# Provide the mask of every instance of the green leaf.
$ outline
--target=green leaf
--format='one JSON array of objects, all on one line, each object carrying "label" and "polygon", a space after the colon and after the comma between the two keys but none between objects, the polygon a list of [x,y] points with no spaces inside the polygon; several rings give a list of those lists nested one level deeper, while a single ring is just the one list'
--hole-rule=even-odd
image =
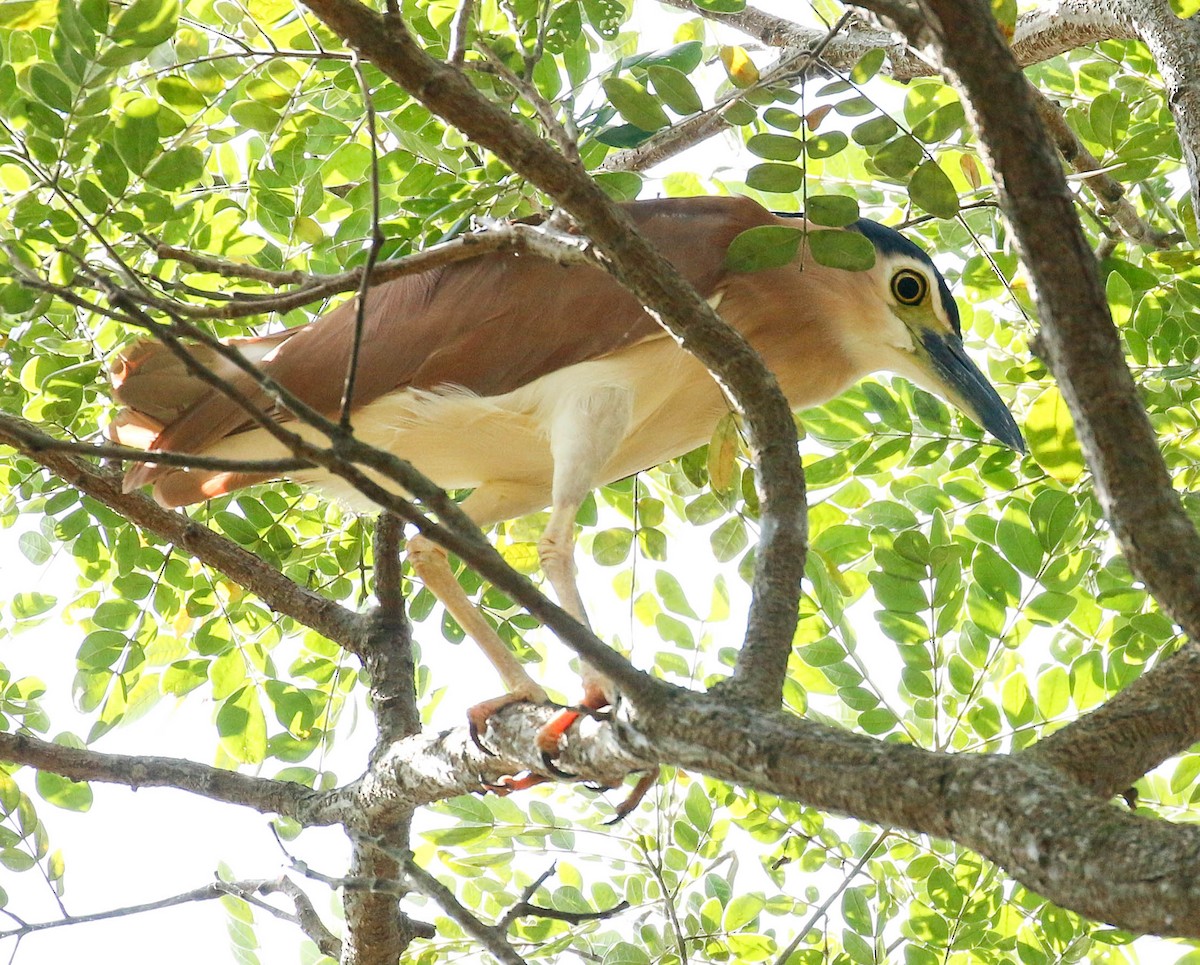
[{"label": "green leaf", "polygon": [[990,596],[998,602],[1010,605],[1014,604],[1019,600],[1021,586],[1020,577],[1011,565],[988,546],[982,544],[977,550],[972,566],[972,573],[976,583]]},{"label": "green leaf", "polygon": [[0,3],[0,27],[15,30],[30,30],[53,22],[57,15],[55,4],[46,0],[11,0]]},{"label": "green leaf", "polygon": [[849,271],[867,271],[875,265],[875,249],[871,242],[863,235],[856,231],[837,229],[824,229],[810,232],[808,236],[808,247],[817,262],[828,267],[837,268]]},{"label": "green leaf", "polygon": [[909,188],[912,201],[931,214],[940,218],[953,218],[959,211],[959,201],[957,193],[949,177],[934,160],[927,160],[919,166],[910,181]]},{"label": "green leaf", "polygon": [[615,39],[628,14],[624,5],[620,0],[583,0],[583,9],[588,21],[604,39]]},{"label": "green leaf", "polygon": [[840,131],[831,131],[823,134],[810,136],[804,143],[805,151],[810,158],[817,159],[822,159],[830,157],[840,152],[848,146],[849,140],[848,136]]},{"label": "green leaf", "polygon": [[36,785],[39,795],[50,804],[66,810],[85,812],[89,810],[93,801],[93,791],[86,782],[77,782],[48,771],[37,771]]},{"label": "green leaf", "polygon": [[752,154],[765,159],[780,161],[795,161],[800,155],[804,146],[800,139],[787,135],[764,133],[751,136],[745,145]]},{"label": "green leaf", "polygon": [[1028,576],[1035,577],[1040,570],[1043,557],[1042,546],[1025,512],[1011,506],[1005,512],[997,527],[997,540],[1000,550],[1011,563]]},{"label": "green leaf", "polygon": [[864,84],[876,75],[882,67],[886,58],[886,51],[882,48],[875,48],[864,54],[850,72],[850,78],[855,84],[860,85]]},{"label": "green leaf", "polygon": [[655,131],[670,124],[670,120],[658,101],[640,84],[628,77],[609,77],[602,82],[602,86],[611,103],[626,121],[645,131]]},{"label": "green leaf", "polygon": [[752,923],[764,908],[766,903],[764,897],[757,893],[747,893],[733,898],[726,908],[723,918],[723,923],[725,930],[731,932],[736,931]]},{"label": "green leaf", "polygon": [[170,151],[160,156],[145,174],[146,182],[165,191],[179,190],[200,180],[204,174],[204,155],[195,147],[187,146]]},{"label": "green leaf", "polygon": [[55,607],[57,601],[56,597],[36,592],[22,592],[14,595],[11,601],[11,607],[13,615],[17,620],[25,620],[42,615]]},{"label": "green leaf", "polygon": [[781,267],[788,264],[796,257],[804,233],[799,229],[781,225],[763,225],[747,229],[734,238],[726,252],[725,265],[728,270],[736,272],[752,272]]},{"label": "green leaf", "polygon": [[179,14],[179,0],[136,0],[121,13],[113,27],[110,35],[113,41],[122,46],[130,45],[142,48],[151,48],[171,38],[176,32]]},{"label": "green leaf", "polygon": [[738,516],[734,516],[722,523],[712,535],[710,541],[714,555],[719,562],[727,562],[735,558],[748,544],[744,521]]},{"label": "green leaf", "polygon": [[697,41],[686,41],[674,45],[664,50],[649,54],[644,60],[640,61],[640,65],[648,69],[654,66],[665,66],[672,67],[685,74],[690,73],[698,67],[703,59],[704,45]]},{"label": "green leaf", "polygon": [[31,531],[22,534],[17,541],[21,552],[34,566],[40,566],[48,562],[53,554],[52,546],[47,539],[38,532]]},{"label": "green leaf", "polygon": [[684,802],[684,811],[694,827],[700,830],[705,830],[710,827],[713,813],[712,803],[703,784],[698,781],[693,783],[689,789]]},{"label": "green leaf", "polygon": [[139,96],[125,106],[117,118],[114,138],[117,152],[129,170],[140,174],[159,150],[157,121],[158,103],[150,98]]},{"label": "green leaf", "polygon": [[924,153],[919,143],[912,137],[906,134],[889,142],[874,155],[873,162],[883,174],[889,177],[899,179],[906,177],[920,162]]},{"label": "green leaf", "polygon": [[898,128],[895,122],[885,114],[856,125],[851,132],[852,139],[857,143],[864,146],[869,146],[885,142],[895,134]]},{"label": "green leaf", "polygon": [[769,162],[752,166],[746,175],[746,185],[755,190],[771,193],[792,194],[800,190],[804,182],[804,168],[789,164]]},{"label": "green leaf", "polygon": [[217,713],[216,724],[222,747],[233,759],[245,764],[255,764],[262,761],[266,752],[266,722],[256,688],[249,686],[236,692],[224,701]]},{"label": "green leaf", "polygon": [[859,219],[860,215],[858,203],[856,199],[840,195],[810,195],[806,200],[804,213],[807,220],[817,225],[832,227],[842,227],[852,224]]},{"label": "green leaf", "polygon": [[1028,412],[1025,424],[1025,434],[1032,456],[1044,470],[1061,483],[1071,485],[1079,479],[1086,467],[1066,403],[1057,387],[1052,385],[1042,392]]},{"label": "green leaf", "polygon": [[648,67],[648,76],[655,93],[671,110],[680,115],[692,114],[702,109],[702,101],[688,77],[679,69],[666,65],[652,65]]},{"label": "green leaf", "polygon": [[799,130],[803,123],[803,118],[793,111],[784,108],[770,107],[763,114],[763,121],[774,128],[793,132]]},{"label": "green leaf", "polygon": [[45,105],[59,111],[66,112],[70,110],[73,99],[72,89],[59,70],[44,63],[38,63],[31,68],[28,76],[31,89],[36,97]]},{"label": "green leaf", "polygon": [[593,541],[592,551],[594,559],[601,565],[608,566],[614,566],[622,564],[627,559],[633,543],[633,530],[626,528],[611,528],[597,533]]}]

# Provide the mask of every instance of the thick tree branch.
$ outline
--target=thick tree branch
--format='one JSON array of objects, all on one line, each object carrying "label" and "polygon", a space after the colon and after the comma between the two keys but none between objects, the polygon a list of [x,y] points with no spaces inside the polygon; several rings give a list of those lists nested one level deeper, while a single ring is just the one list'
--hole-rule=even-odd
[{"label": "thick tree branch", "polygon": [[371,702],[376,722],[377,737],[374,755],[378,755],[395,742],[419,732],[421,728],[415,685],[415,663],[413,654],[411,625],[405,613],[402,587],[400,557],[404,523],[397,516],[385,512],[380,514],[376,525],[374,544],[374,589],[379,605],[372,615],[372,624],[363,643],[362,660],[370,679]]},{"label": "thick tree branch", "polygon": [[[993,167],[1003,208],[1015,231],[1021,256],[1035,282],[1047,361],[1064,392],[1104,510],[1132,569],[1163,607],[1194,641],[1200,637],[1200,539],[1173,489],[1151,425],[1125,361],[1119,337],[1112,323],[1095,259],[1074,213],[1073,201],[1047,133],[1038,120],[1034,93],[1013,60],[985,3],[923,0],[941,54],[961,88]],[[1096,772],[1085,784],[1111,794],[1167,756],[1200,740],[1200,709],[1192,696],[1200,685],[1200,663],[1190,649],[1151,671],[1133,695],[1065,729],[1048,745],[1047,758],[1079,775]],[[1117,736],[1132,707],[1140,710],[1137,742]],[[1177,702],[1158,702],[1149,695],[1156,691],[1177,696]],[[1125,756],[1119,763],[1108,760],[1116,749]],[[1076,756],[1065,762],[1064,750]]]},{"label": "thick tree branch", "polygon": [[[354,0],[308,0],[307,5],[333,30],[411,94],[551,196],[576,219],[584,231],[611,260],[617,275],[682,343],[719,377],[745,413],[762,492],[762,532],[747,633],[733,681],[739,697],[766,706],[778,706],[795,622],[806,546],[806,514],[803,480],[796,451],[796,435],[789,408],[774,379],[755,352],[679,276],[675,269],[635,231],[632,225],[582,169],[563,160],[557,151],[478,93],[462,73],[425,55],[398,17],[383,17]],[[650,688],[643,694],[628,694],[635,703],[658,688]]]},{"label": "thick tree branch", "polygon": [[1037,91],[1035,98],[1038,114],[1052,137],[1059,152],[1072,169],[1085,177],[1085,184],[1099,200],[1103,212],[1113,219],[1124,233],[1134,241],[1156,248],[1165,249],[1182,240],[1180,236],[1166,233],[1151,226],[1139,215],[1127,196],[1123,185],[1104,171],[1101,162],[1091,154],[1068,124],[1062,111],[1052,100]]},{"label": "thick tree branch", "polygon": [[135,789],[146,787],[172,787],[213,800],[245,807],[264,813],[275,813],[289,817],[303,824],[330,824],[323,816],[322,795],[300,784],[255,777],[184,760],[160,757],[117,755],[64,746],[21,734],[0,733],[0,759],[54,773],[76,781],[95,781],[122,785]]},{"label": "thick tree branch", "polygon": [[1116,7],[1131,24],[1134,31],[1147,46],[1157,65],[1166,87],[1168,104],[1174,117],[1186,167],[1189,175],[1194,217],[1200,226],[1200,22],[1195,16],[1183,20],[1175,14],[1168,0],[1113,0]]},{"label": "thick tree branch", "polygon": [[123,493],[120,475],[98,469],[83,458],[69,453],[30,448],[25,441],[38,433],[27,421],[0,412],[0,442],[13,446],[72,486],[128,519],[131,523],[180,548],[252,592],[272,609],[296,620],[344,647],[353,648],[363,626],[365,618],[324,597],[295,583],[255,555],[183,514],[166,510],[141,493]]},{"label": "thick tree branch", "polygon": [[808,720],[722,703],[710,696],[679,693],[627,736],[632,749],[656,753],[666,763],[877,824],[951,839],[982,854],[1049,899],[1089,917],[1138,932],[1200,937],[1200,829],[1139,817],[1063,781],[1062,773],[1026,755],[950,755],[876,740]]}]

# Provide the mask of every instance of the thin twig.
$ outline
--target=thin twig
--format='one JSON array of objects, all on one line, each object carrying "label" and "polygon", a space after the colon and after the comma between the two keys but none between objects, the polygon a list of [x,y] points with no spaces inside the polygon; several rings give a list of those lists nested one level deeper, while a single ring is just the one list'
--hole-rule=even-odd
[{"label": "thin twig", "polygon": [[148,463],[191,469],[238,472],[283,474],[313,467],[312,463],[304,459],[289,458],[269,460],[243,460],[177,452],[146,450],[121,445],[73,441],[55,438],[32,427],[5,424],[4,433],[20,442],[20,448],[27,453],[48,452],[69,452],[91,457],[129,462]]},{"label": "thin twig", "polygon": [[340,429],[348,434],[351,430],[351,413],[364,332],[367,301],[373,269],[385,240],[380,224],[380,186],[375,112],[373,99],[362,72],[360,59],[356,55],[351,63],[360,88],[366,112],[366,124],[371,147],[371,164],[370,169],[372,208],[371,212],[372,226],[371,241],[356,300],[352,348],[341,403]]},{"label": "thin twig", "polygon": [[845,890],[853,879],[882,845],[891,832],[890,829],[883,829],[861,857],[844,877],[839,886],[832,891],[797,932],[795,937],[777,958],[775,965],[784,965],[803,940],[806,935],[828,910],[831,905]]},{"label": "thin twig", "polygon": [[470,44],[470,34],[473,23],[475,0],[460,0],[459,7],[452,22],[451,29],[450,52],[447,62],[453,66],[461,68],[464,62],[466,52]]},{"label": "thin twig", "polygon": [[525,888],[517,902],[505,913],[496,926],[507,930],[514,920],[522,914],[518,909],[529,901],[537,891],[556,871],[557,863],[552,863],[549,868],[540,875]]},{"label": "thin twig", "polygon": [[514,88],[534,109],[547,133],[567,159],[575,164],[579,161],[578,143],[559,120],[554,106],[543,97],[533,84],[514,73],[497,53],[486,43],[478,41],[475,48],[486,58],[484,63],[472,62],[472,68],[495,75]]}]

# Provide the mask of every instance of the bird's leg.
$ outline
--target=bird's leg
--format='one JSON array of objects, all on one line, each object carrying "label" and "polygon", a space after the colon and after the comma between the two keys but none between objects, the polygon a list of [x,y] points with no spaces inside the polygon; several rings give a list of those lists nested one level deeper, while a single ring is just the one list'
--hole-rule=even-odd
[{"label": "bird's leg", "polygon": [[[538,546],[539,557],[543,571],[554,589],[561,606],[572,616],[586,626],[590,626],[577,585],[574,555],[574,523],[579,504],[569,498],[553,506],[549,521]],[[548,768],[561,776],[569,776],[555,767],[550,760],[558,752],[562,738],[582,713],[576,708],[566,708],[540,729],[536,740]],[[584,692],[580,707],[595,712],[609,705],[613,697],[610,681],[584,660],[581,674]]]},{"label": "bird's leg", "polygon": [[481,649],[500,675],[509,693],[475,705],[467,713],[472,740],[481,747],[479,735],[486,731],[488,717],[510,703],[522,701],[544,703],[550,700],[544,689],[533,680],[497,633],[467,596],[451,571],[445,550],[425,537],[418,535],[409,540],[407,556],[414,572]]},{"label": "bird's leg", "polygon": [[[551,431],[551,447],[554,464],[551,515],[537,548],[543,571],[554,589],[561,606],[585,626],[590,625],[577,585],[574,555],[574,528],[576,515],[584,499],[602,477],[603,470],[627,433],[632,414],[631,395],[627,389],[617,386],[603,386],[570,401],[555,419]],[[537,742],[548,769],[561,776],[568,776],[553,766],[551,759],[557,753],[563,736],[583,711],[594,711],[610,705],[615,695],[610,681],[584,660],[582,674],[584,694],[580,709],[569,708],[561,712],[539,731]]]}]

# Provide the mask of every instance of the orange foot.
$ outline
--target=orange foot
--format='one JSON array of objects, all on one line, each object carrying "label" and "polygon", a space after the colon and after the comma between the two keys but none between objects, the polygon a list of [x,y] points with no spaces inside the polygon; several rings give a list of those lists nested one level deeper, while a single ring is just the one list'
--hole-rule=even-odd
[{"label": "orange foot", "polygon": [[510,693],[474,705],[467,710],[467,716],[470,738],[481,751],[490,756],[497,756],[494,752],[483,743],[481,737],[487,730],[490,717],[505,707],[518,702],[540,702],[524,694]]},{"label": "orange foot", "polygon": [[502,797],[514,792],[526,789],[548,781],[548,777],[531,772],[527,772],[524,776],[504,776],[494,783],[482,782],[481,787],[483,793],[493,793],[498,796]]},{"label": "orange foot", "polygon": [[571,778],[576,776],[557,767],[554,760],[561,748],[561,743],[567,732],[581,716],[586,715],[602,720],[601,710],[609,705],[610,701],[600,688],[585,687],[584,697],[578,706],[565,708],[539,730],[536,741],[546,768],[553,775],[565,778]]}]

